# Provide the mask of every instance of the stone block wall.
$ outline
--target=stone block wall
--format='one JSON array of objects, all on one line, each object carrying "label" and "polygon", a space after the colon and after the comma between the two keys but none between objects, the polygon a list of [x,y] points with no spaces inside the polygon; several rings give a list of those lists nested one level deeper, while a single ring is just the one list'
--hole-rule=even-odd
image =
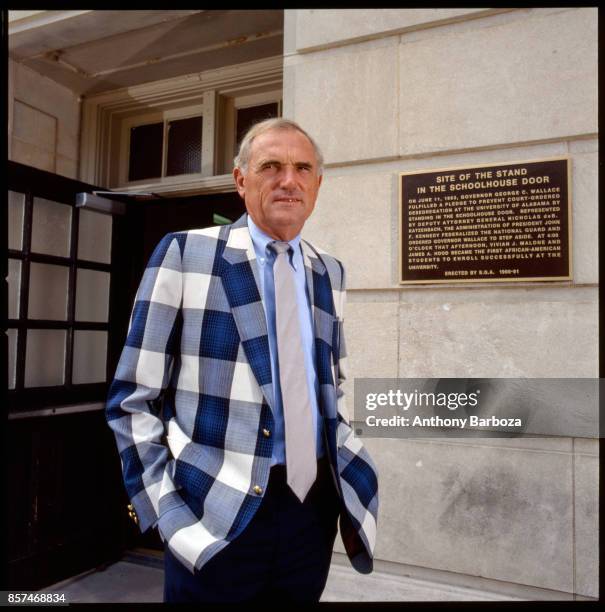
[{"label": "stone block wall", "polygon": [[[321,144],[326,158],[325,176],[316,209],[305,227],[305,237],[341,259],[347,268],[349,290],[345,327],[350,356],[348,390],[352,412],[353,377],[598,377],[597,336],[597,167],[597,8],[546,8],[542,9],[446,9],[290,10],[285,11],[284,116],[298,120]],[[598,439],[549,438],[516,440],[365,440],[380,469],[381,503],[376,556],[379,560],[593,597],[598,595]],[[573,282],[405,286],[398,284],[398,172],[539,159],[548,157],[570,157],[572,178]]]},{"label": "stone block wall", "polygon": [[78,179],[79,132],[80,122],[80,100],[72,91],[18,63],[9,58],[8,72],[9,76],[8,100],[9,114],[9,159],[21,163],[71,178]]}]

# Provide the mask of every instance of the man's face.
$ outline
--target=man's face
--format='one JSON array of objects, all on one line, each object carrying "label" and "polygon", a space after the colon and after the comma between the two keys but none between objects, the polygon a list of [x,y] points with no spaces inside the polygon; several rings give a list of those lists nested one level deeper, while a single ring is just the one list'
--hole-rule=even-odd
[{"label": "man's face", "polygon": [[255,224],[269,236],[284,241],[290,240],[298,234],[313,210],[322,178],[318,173],[318,166],[314,148],[305,135],[295,129],[274,129],[261,133],[252,142],[247,172],[245,176],[238,167],[233,170],[238,192],[245,202],[247,210]]}]

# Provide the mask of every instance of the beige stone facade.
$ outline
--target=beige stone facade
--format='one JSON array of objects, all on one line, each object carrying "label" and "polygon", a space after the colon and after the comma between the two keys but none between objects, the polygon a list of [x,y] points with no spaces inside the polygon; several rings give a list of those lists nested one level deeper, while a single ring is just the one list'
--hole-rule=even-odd
[{"label": "beige stone facade", "polygon": [[[328,166],[316,210],[306,228],[308,237],[344,261],[348,274],[347,335],[352,377],[598,377],[597,330],[597,10],[568,8],[511,10],[302,10],[285,12],[284,112],[315,133],[323,146]],[[598,595],[598,440],[589,439],[553,439],[442,441],[365,439],[380,468],[381,504],[376,555],[379,561],[433,569],[588,596]],[[569,156],[572,166],[573,282],[496,285],[398,285],[398,172]]]}]

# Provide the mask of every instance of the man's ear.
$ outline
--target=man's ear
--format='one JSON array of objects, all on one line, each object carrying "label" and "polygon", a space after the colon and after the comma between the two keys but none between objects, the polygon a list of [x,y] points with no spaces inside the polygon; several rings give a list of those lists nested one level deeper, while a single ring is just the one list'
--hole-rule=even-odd
[{"label": "man's ear", "polygon": [[321,185],[323,178],[323,174],[321,174],[319,175],[318,184],[318,190]]},{"label": "man's ear", "polygon": [[242,199],[245,199],[245,176],[239,167],[235,167],[233,171],[233,175],[238,193]]}]

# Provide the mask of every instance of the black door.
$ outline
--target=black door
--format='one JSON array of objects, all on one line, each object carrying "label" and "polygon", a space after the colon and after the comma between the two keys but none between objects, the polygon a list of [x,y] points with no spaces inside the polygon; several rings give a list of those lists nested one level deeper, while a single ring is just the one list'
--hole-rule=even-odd
[{"label": "black door", "polygon": [[245,205],[235,191],[231,193],[175,198],[159,198],[151,200],[132,201],[128,204],[126,218],[129,251],[132,257],[131,266],[132,280],[135,286],[130,287],[131,306],[145,266],[153,250],[163,236],[170,232],[207,227],[237,220],[245,211]]},{"label": "black door", "polygon": [[7,567],[1,584],[7,589],[35,590],[120,558],[128,547],[162,548],[156,531],[142,536],[129,517],[119,458],[113,434],[105,422],[104,403],[123,345],[135,293],[149,255],[161,237],[169,231],[203,227],[238,218],[245,209],[236,193],[145,201],[123,198],[125,214],[109,215],[76,207],[76,194],[99,188],[9,161],[8,168],[8,194],[9,248],[5,274],[8,278],[8,314],[4,347],[8,357],[8,419],[4,458],[7,474],[4,506],[7,538]]},{"label": "black door", "polygon": [[7,568],[2,584],[8,589],[38,589],[118,558],[123,550],[127,524],[122,515],[122,495],[118,476],[120,467],[112,435],[105,424],[103,405],[107,392],[110,368],[117,358],[112,324],[121,318],[120,269],[114,258],[124,240],[124,219],[76,207],[76,193],[93,191],[93,186],[16,163],[8,162],[8,196],[4,203],[9,225],[7,271],[8,314],[4,348],[8,354],[7,433],[4,446],[4,461],[7,477],[4,500],[7,541]]}]

